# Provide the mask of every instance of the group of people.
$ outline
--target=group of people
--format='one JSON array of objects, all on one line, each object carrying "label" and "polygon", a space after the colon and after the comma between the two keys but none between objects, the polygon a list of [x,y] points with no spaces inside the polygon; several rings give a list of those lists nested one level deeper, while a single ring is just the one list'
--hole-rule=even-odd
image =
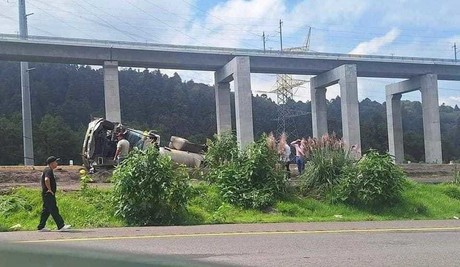
[{"label": "group of people", "polygon": [[286,135],[282,134],[278,146],[278,152],[280,156],[280,161],[283,162],[289,177],[290,173],[291,153],[291,145],[295,151],[295,156],[294,161],[297,165],[299,175],[302,174],[305,168],[305,148],[301,139],[298,139],[288,144],[287,140]]}]

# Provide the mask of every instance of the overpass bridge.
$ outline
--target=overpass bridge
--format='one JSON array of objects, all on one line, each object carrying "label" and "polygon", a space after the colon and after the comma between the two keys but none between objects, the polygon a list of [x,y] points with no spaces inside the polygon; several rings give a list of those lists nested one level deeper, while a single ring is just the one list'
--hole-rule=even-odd
[{"label": "overpass bridge", "polygon": [[20,39],[17,35],[0,35],[0,60],[63,63],[97,65],[103,65],[105,61],[117,61],[118,66],[125,67],[138,67],[209,71],[218,71],[236,56],[249,57],[251,73],[275,73],[306,75],[317,75],[346,64],[353,64],[357,66],[357,76],[362,77],[391,78],[408,78],[429,73],[437,74],[439,80],[460,80],[460,64],[453,60],[445,59],[389,56],[358,55],[331,53],[278,51],[266,51],[260,50],[178,45],[153,44],[148,43],[111,41],[33,36],[29,36],[27,40]]},{"label": "overpass bridge", "polygon": [[390,152],[395,155],[398,162],[403,160],[403,150],[401,108],[400,100],[403,93],[420,89],[422,96],[426,162],[442,162],[437,80],[460,80],[460,64],[454,60],[429,58],[339,54],[335,53],[265,51],[260,50],[160,44],[33,36],[21,40],[17,35],[2,34],[0,38],[0,60],[12,61],[42,62],[99,65],[104,66],[104,83],[106,119],[121,122],[118,76],[118,67],[138,67],[212,71],[215,75],[215,85],[217,124],[217,133],[231,130],[230,81],[234,81],[237,140],[242,147],[253,140],[253,126],[250,73],[259,73],[317,75],[311,79],[311,90],[313,133],[316,138],[327,133],[326,104],[326,87],[338,83],[341,89],[343,137],[346,144],[360,146],[360,138],[357,84],[357,77],[394,78],[402,78],[408,80],[387,86],[387,111]]}]

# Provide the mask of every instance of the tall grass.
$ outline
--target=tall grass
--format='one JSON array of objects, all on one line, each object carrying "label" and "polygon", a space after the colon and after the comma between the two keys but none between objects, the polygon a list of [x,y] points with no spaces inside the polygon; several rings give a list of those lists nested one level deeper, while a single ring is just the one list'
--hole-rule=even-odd
[{"label": "tall grass", "polygon": [[345,143],[334,134],[331,135],[325,134],[322,138],[318,139],[314,138],[310,138],[302,142],[305,154],[309,160],[305,172],[300,176],[301,182],[301,187],[303,192],[307,192],[313,190],[320,192],[324,192],[336,185],[337,185],[342,177],[342,174],[345,168],[352,165],[354,161],[349,150],[345,148]]}]

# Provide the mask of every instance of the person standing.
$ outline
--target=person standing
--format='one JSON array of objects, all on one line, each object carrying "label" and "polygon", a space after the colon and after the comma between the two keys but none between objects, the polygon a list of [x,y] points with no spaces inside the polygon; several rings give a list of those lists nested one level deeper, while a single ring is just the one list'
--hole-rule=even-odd
[{"label": "person standing", "polygon": [[151,130],[148,134],[148,138],[146,143],[145,145],[145,149],[149,149],[147,148],[152,147],[156,150],[159,151],[160,148],[158,142],[158,138],[156,134],[152,131]]},{"label": "person standing", "polygon": [[287,143],[287,139],[286,134],[283,133],[280,137],[280,140],[278,146],[278,153],[280,156],[280,160],[286,169],[286,174],[288,179],[290,179],[290,160],[291,150],[289,144]]},{"label": "person standing", "polygon": [[297,139],[290,144],[294,146],[296,152],[295,161],[297,165],[299,174],[300,176],[304,170],[305,166],[304,157],[305,156],[304,147],[301,140],[299,139]]},{"label": "person standing", "polygon": [[65,225],[64,221],[59,212],[57,205],[55,196],[57,187],[55,178],[53,170],[57,168],[59,159],[53,156],[49,156],[46,161],[47,166],[44,170],[41,179],[41,180],[43,207],[40,218],[40,222],[36,230],[43,232],[51,231],[47,228],[45,228],[46,222],[50,215],[52,216],[56,224],[59,231],[65,231],[71,228],[71,225]]},{"label": "person standing", "polygon": [[117,141],[117,149],[113,160],[117,162],[117,164],[120,164],[128,155],[130,146],[129,142],[125,139],[124,134],[121,132],[117,134],[118,143]]}]

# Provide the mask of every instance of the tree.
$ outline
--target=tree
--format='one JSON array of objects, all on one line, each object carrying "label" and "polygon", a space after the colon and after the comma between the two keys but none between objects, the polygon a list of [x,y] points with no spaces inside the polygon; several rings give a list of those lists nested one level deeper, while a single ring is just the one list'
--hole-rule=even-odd
[{"label": "tree", "polygon": [[75,132],[69,127],[60,116],[45,115],[34,132],[35,150],[35,161],[37,164],[44,163],[46,158],[51,155],[59,156],[64,164],[71,160],[79,162],[80,158],[79,154],[85,133]]},{"label": "tree", "polygon": [[[123,123],[133,128],[138,127],[142,130],[155,129],[161,134],[162,144],[167,144],[171,135],[176,135],[204,143],[206,139],[212,137],[216,130],[215,98],[213,86],[191,81],[184,82],[178,74],[169,77],[158,70],[150,71],[127,68],[119,70],[121,111]],[[74,135],[68,158],[76,159],[85,130],[92,117],[105,117],[103,78],[103,69],[95,69],[88,66],[59,64],[39,64],[35,63],[30,66],[35,68],[30,77],[31,83],[31,96],[34,131],[40,124],[45,116],[60,117],[62,121],[58,124]],[[8,147],[13,141],[14,151],[9,152],[10,158],[3,158],[4,164],[22,164],[22,134],[20,122],[12,128],[9,123],[21,118],[21,98],[19,64],[14,62],[0,62],[0,113],[2,133],[17,136],[4,142]],[[382,152],[387,150],[387,136],[385,106],[365,98],[360,104],[360,118],[362,145],[364,150],[374,148]],[[278,106],[271,98],[254,96],[253,101],[253,117],[255,138],[277,129]],[[460,110],[458,106],[453,108],[443,104],[440,108],[442,142],[447,151],[454,151],[449,157],[460,158],[460,146],[456,132]],[[292,134],[289,139],[312,136],[311,103],[291,100],[285,104],[295,115],[304,114],[290,118],[294,126],[286,130]],[[413,137],[417,140],[423,140],[423,124],[421,103],[416,101],[402,101],[404,134]],[[338,97],[327,102],[328,118],[328,130],[342,136],[341,99]],[[409,142],[406,152],[409,157],[419,158],[419,150],[423,143],[417,144],[406,138],[404,142]],[[41,154],[35,154],[41,161],[49,149],[43,140],[34,140],[34,150]],[[235,130],[235,111],[234,94],[231,92],[232,125]]]},{"label": "tree", "polygon": [[6,165],[22,163],[24,162],[23,157],[22,130],[21,126],[22,124],[21,113],[14,113],[7,116],[0,116],[0,145],[1,149],[0,158],[0,165]]}]

